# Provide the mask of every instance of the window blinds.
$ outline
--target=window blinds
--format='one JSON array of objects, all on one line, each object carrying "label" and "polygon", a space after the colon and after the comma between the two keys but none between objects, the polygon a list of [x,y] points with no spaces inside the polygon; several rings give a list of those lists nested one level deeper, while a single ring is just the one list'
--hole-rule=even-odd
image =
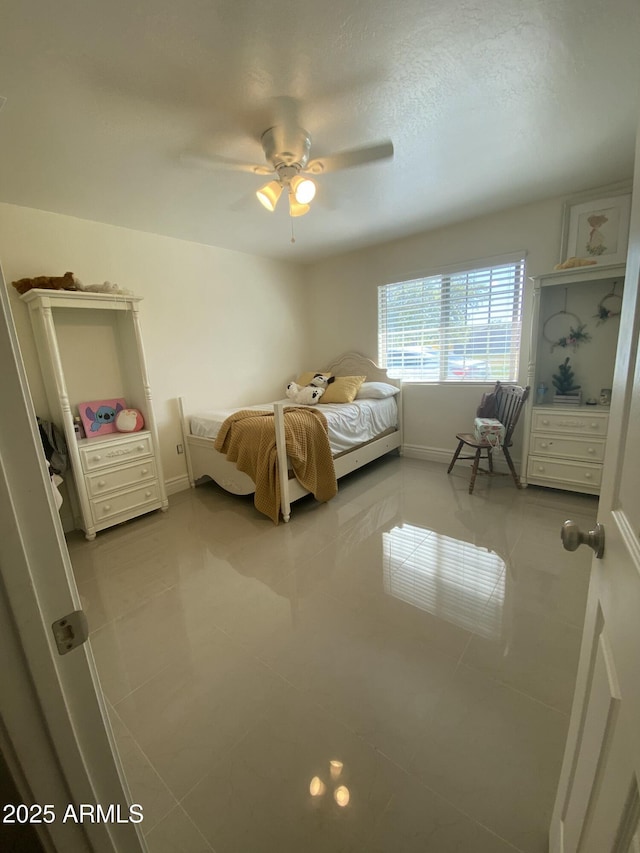
[{"label": "window blinds", "polygon": [[381,286],[378,290],[379,346],[380,362],[392,376],[415,381],[478,381],[495,380],[512,381],[517,379],[521,331],[522,297],[525,267],[524,259],[510,260],[499,263]]}]

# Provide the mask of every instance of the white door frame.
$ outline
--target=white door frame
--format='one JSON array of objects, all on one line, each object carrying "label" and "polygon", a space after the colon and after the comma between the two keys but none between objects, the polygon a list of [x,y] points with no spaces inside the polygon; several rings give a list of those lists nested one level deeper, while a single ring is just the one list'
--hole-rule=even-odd
[{"label": "white door frame", "polygon": [[81,804],[120,805],[123,819],[129,817],[128,805],[131,801],[116,748],[90,647],[87,643],[60,656],[51,627],[53,622],[81,608],[60,519],[54,501],[3,276],[0,268],[0,397],[3,406],[0,421],[0,641],[2,645],[3,688],[0,692],[0,743],[24,803],[51,804],[56,818],[51,824],[34,824],[47,851],[114,853],[139,853],[146,850],[140,824],[62,821],[67,806]]}]

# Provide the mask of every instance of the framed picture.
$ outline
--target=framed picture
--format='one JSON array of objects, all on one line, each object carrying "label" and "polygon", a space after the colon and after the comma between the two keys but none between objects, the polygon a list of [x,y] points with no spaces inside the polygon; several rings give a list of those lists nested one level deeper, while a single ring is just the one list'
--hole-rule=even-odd
[{"label": "framed picture", "polygon": [[624,263],[626,260],[629,230],[631,199],[630,189],[627,185],[624,189],[612,190],[588,199],[577,197],[566,202],[563,211],[563,228],[561,252],[561,263],[572,257],[593,260],[600,264],[609,264]]},{"label": "framed picture", "polygon": [[115,418],[118,412],[127,407],[124,398],[114,398],[87,402],[78,404],[78,408],[87,438],[98,437],[117,431],[115,425]]}]

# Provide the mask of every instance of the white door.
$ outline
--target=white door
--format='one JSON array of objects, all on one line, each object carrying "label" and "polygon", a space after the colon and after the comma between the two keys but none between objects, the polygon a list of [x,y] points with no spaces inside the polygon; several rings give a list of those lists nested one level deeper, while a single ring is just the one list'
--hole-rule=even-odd
[{"label": "white door", "polygon": [[576,688],[564,761],[550,831],[550,853],[640,853],[640,370],[638,340],[640,321],[639,285],[640,271],[640,143],[636,155],[630,242],[605,464],[605,474],[599,507],[598,522],[604,526],[605,542],[603,559],[593,559],[585,625]]},{"label": "white door", "polygon": [[[3,831],[10,838],[11,821],[32,823],[41,836],[45,850],[138,853],[145,848],[140,831],[138,811],[129,812],[130,802],[119,759],[114,755],[114,743],[90,648],[84,643],[61,656],[54,639],[51,624],[81,607],[61,526],[55,505],[12,319],[4,278],[0,269],[0,488],[0,639],[3,687],[0,693],[0,743],[26,805],[37,804],[32,808],[13,812],[3,804]],[[106,822],[93,822],[87,808],[99,804],[106,813]],[[79,806],[86,805],[82,821]]]}]

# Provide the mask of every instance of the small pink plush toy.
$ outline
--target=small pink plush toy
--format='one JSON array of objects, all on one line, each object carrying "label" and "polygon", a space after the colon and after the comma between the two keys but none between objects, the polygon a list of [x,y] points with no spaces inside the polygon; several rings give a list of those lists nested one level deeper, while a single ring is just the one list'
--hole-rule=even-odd
[{"label": "small pink plush toy", "polygon": [[115,420],[116,429],[120,432],[135,432],[141,430],[144,425],[144,420],[142,415],[137,409],[125,408],[118,413]]}]

